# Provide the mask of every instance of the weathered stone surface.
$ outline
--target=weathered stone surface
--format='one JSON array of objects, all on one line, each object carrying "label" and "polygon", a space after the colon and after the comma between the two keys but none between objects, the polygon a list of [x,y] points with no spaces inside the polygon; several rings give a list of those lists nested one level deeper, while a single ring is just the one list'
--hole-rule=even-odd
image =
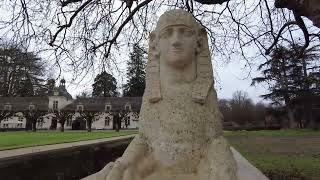
[{"label": "weathered stone surface", "polygon": [[165,13],[160,17],[155,30],[151,32],[149,46],[149,57],[147,71],[146,88],[140,113],[140,124],[139,135],[133,140],[121,158],[112,164],[108,164],[105,168],[96,174],[86,179],[109,180],[223,180],[238,180],[236,164],[229,145],[222,136],[221,115],[217,105],[217,99],[213,84],[212,68],[206,30],[188,13],[181,10],[173,10]]}]

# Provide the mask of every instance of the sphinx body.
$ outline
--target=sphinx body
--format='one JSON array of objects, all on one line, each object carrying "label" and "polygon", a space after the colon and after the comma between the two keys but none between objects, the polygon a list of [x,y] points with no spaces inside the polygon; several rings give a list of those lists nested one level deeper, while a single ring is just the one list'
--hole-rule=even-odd
[{"label": "sphinx body", "polygon": [[121,158],[114,163],[110,163],[91,179],[112,180],[229,180],[236,180],[236,165],[228,144],[222,136],[221,115],[218,108],[216,93],[213,87],[212,67],[206,32],[202,26],[196,22],[192,15],[182,10],[171,10],[160,17],[156,29],[150,34],[148,65],[147,69],[146,86],[140,113],[140,126],[139,133],[130,144]]}]

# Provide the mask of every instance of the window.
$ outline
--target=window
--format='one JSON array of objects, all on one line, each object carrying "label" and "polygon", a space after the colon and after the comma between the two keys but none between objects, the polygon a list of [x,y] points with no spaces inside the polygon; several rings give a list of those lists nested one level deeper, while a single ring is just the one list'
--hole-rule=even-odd
[{"label": "window", "polygon": [[72,119],[68,119],[67,124],[67,126],[71,126],[72,124]]},{"label": "window", "polygon": [[83,111],[84,108],[83,105],[77,105],[77,111]]},{"label": "window", "polygon": [[105,105],[105,111],[107,112],[111,111],[111,105]]},{"label": "window", "polygon": [[126,117],[126,125],[129,126],[130,126],[130,117]]},{"label": "window", "polygon": [[23,122],[23,117],[18,117],[18,121],[21,122]]},{"label": "window", "polygon": [[35,109],[35,105],[29,105],[29,109],[30,111]]},{"label": "window", "polygon": [[126,104],[125,106],[125,110],[128,111],[132,110],[131,109],[131,105],[130,104]]},{"label": "window", "polygon": [[4,110],[9,110],[9,112],[12,108],[12,106],[10,105],[4,105]]},{"label": "window", "polygon": [[53,101],[53,110],[58,110],[58,101]]},{"label": "window", "polygon": [[55,97],[56,96],[59,96],[59,91],[55,88],[53,93]]},{"label": "window", "polygon": [[109,126],[110,124],[110,117],[106,116],[108,117],[105,117],[105,126]]}]

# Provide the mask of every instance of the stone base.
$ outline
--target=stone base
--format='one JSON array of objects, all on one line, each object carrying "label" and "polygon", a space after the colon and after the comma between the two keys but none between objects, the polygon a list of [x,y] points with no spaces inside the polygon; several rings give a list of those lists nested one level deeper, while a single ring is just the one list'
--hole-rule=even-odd
[{"label": "stone base", "polygon": [[249,162],[237,151],[233,148],[231,146],[231,150],[232,152],[237,165],[237,172],[238,180],[269,180],[262,172],[255,167]]},{"label": "stone base", "polygon": [[[231,150],[232,152],[237,165],[237,172],[238,180],[269,180],[262,172],[255,167],[249,162],[237,151],[233,148],[231,146]],[[100,180],[100,179],[96,177],[96,174],[94,174],[82,179],[83,180]],[[173,178],[175,180],[181,180],[179,179],[185,180],[189,180],[190,178],[190,176],[187,177],[189,178],[185,178],[184,176],[180,177],[177,177]],[[157,179],[152,179],[151,177],[147,180],[159,180]],[[172,179],[172,178],[164,178],[167,179]]]}]

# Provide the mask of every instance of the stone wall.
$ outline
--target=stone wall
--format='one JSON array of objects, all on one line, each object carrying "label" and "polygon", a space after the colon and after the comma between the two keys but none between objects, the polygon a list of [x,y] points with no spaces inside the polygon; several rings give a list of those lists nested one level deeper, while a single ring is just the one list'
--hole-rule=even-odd
[{"label": "stone wall", "polygon": [[44,153],[38,153],[34,155],[25,156],[6,159],[0,159],[0,179],[13,180],[76,180],[85,177],[98,171],[104,167],[106,163],[112,161],[121,156],[132,139],[125,139],[127,140],[116,141],[95,145],[76,147]]}]

